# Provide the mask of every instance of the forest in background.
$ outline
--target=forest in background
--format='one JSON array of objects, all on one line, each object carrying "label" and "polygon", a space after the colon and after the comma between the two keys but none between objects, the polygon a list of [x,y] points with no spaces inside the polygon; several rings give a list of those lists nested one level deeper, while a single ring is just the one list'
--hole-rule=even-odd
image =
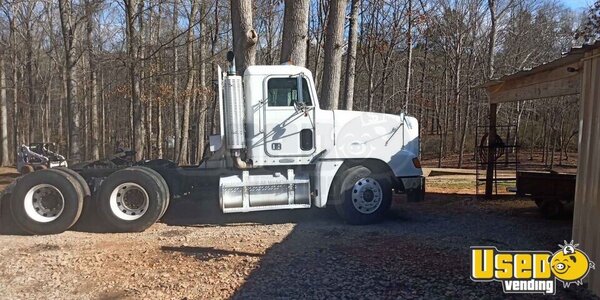
[{"label": "forest in background", "polygon": [[[57,143],[60,152],[73,161],[96,159],[110,155],[118,147],[130,147],[138,152],[137,158],[169,158],[185,165],[197,163],[207,154],[207,136],[218,131],[218,112],[213,87],[218,65],[226,67],[225,53],[234,48],[239,72],[249,65],[291,63],[308,67],[312,71],[319,91],[321,107],[392,113],[406,112],[419,118],[424,155],[437,156],[440,165],[445,156],[458,155],[457,167],[461,167],[478,142],[475,127],[487,124],[487,98],[480,85],[490,79],[530,68],[557,58],[573,47],[599,38],[600,1],[588,11],[574,11],[553,0],[239,0],[226,1],[210,0],[0,0],[0,156],[2,165],[13,165],[17,145],[44,141]],[[550,150],[565,153],[576,151],[579,106],[577,97],[503,104],[499,108],[498,123],[514,125],[519,133],[519,142],[524,148],[543,151],[546,161]]]}]

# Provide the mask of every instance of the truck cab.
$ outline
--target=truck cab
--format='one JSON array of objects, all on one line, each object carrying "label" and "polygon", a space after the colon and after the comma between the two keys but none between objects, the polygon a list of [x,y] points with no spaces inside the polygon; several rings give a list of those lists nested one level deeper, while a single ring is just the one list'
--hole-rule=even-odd
[{"label": "truck cab", "polygon": [[407,193],[414,199],[422,197],[424,182],[419,161],[419,133],[417,119],[404,114],[396,115],[366,112],[321,109],[314,80],[311,71],[302,67],[290,65],[272,66],[249,66],[242,77],[232,71],[225,73],[220,72],[218,90],[219,95],[221,135],[210,139],[220,147],[210,147],[216,154],[206,163],[221,165],[238,173],[220,178],[219,195],[223,212],[245,212],[259,210],[303,208],[313,206],[322,207],[332,205],[339,207],[342,215],[354,215],[353,209],[364,215],[376,214],[378,216],[361,218],[355,223],[363,223],[380,218],[382,213],[390,206],[392,190]]}]

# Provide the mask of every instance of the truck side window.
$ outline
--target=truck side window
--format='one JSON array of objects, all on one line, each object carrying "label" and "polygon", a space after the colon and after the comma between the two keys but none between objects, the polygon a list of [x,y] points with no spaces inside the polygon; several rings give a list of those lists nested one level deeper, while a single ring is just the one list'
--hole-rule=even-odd
[{"label": "truck side window", "polygon": [[[293,106],[295,101],[298,101],[297,80],[296,78],[272,78],[268,80],[268,105],[271,106],[281,107],[284,106]],[[312,106],[312,103],[309,91],[308,83],[307,83],[306,79],[302,79],[303,100],[307,106]]]}]

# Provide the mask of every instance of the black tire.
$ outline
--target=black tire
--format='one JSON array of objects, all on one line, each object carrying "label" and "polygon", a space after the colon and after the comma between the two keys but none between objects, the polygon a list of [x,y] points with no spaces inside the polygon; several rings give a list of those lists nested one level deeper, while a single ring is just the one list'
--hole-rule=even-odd
[{"label": "black tire", "polygon": [[34,168],[35,171],[44,170],[49,168],[45,165],[36,165]]},{"label": "black tire", "polygon": [[84,194],[84,198],[82,212],[80,217],[76,224],[74,224],[73,229],[76,230],[87,230],[97,222],[96,217],[96,208],[93,201],[90,188],[86,181],[80,174],[73,170],[63,166],[54,168],[54,169],[59,170],[68,174],[75,178],[80,185]]},{"label": "black tire", "polygon": [[66,173],[70,175],[79,183],[81,187],[85,197],[89,197],[91,196],[91,192],[89,186],[83,177],[78,173],[77,172],[66,167],[56,167],[55,170],[59,170]]},{"label": "black tire", "polygon": [[[343,171],[339,176],[343,179],[336,194],[341,198],[336,205],[336,209],[339,215],[349,224],[358,225],[369,224],[381,221],[386,213],[390,208],[392,196],[392,188],[389,176],[380,173],[365,166],[356,166]],[[363,181],[365,183],[364,188],[364,193],[354,186],[362,186]],[[367,205],[361,207],[361,202]],[[375,200],[380,197],[380,201]]]},{"label": "black tire", "polygon": [[170,203],[170,192],[167,184],[163,177],[156,171],[150,168],[142,166],[135,166],[128,168],[131,169],[135,169],[140,170],[147,173],[152,176],[160,183],[163,196],[164,200],[165,199],[164,203],[164,207],[162,209],[161,214],[159,219],[162,218],[166,211]]},{"label": "black tire", "polygon": [[[82,211],[84,194],[77,180],[70,175],[60,170],[47,169],[34,172],[26,175],[19,180],[10,199],[10,209],[16,225],[27,233],[40,235],[61,233],[67,230],[76,223],[80,216]],[[41,193],[46,195],[37,198],[33,195]],[[44,216],[39,209],[48,213]],[[44,202],[49,205],[53,207],[46,208]],[[46,187],[39,187],[44,184],[49,185]],[[60,194],[56,194],[57,190]]]},{"label": "black tire", "polygon": [[[97,194],[96,202],[99,216],[104,223],[108,225],[108,231],[125,232],[139,232],[143,231],[152,225],[159,219],[166,200],[162,195],[161,186],[160,182],[148,173],[138,169],[132,168],[127,168],[113,173],[103,182]],[[127,204],[128,199],[127,194],[131,192],[132,199],[133,204]],[[119,192],[122,188],[126,192]]]},{"label": "black tire", "polygon": [[564,213],[564,209],[563,205],[559,200],[553,199],[545,199],[540,206],[540,210],[542,214],[545,218],[551,219],[555,219],[560,217]]}]

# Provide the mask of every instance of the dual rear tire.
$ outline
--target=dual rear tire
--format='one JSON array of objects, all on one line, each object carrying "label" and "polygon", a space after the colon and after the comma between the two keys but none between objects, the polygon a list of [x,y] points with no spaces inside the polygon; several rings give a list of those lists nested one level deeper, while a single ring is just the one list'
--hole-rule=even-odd
[{"label": "dual rear tire", "polygon": [[27,233],[41,235],[61,233],[68,229],[75,224],[81,215],[85,193],[83,188],[75,177],[61,170],[50,169],[46,169],[31,173],[19,179],[9,200],[11,213],[15,224],[22,230]]},{"label": "dual rear tire", "polygon": [[99,221],[107,226],[108,231],[123,232],[139,232],[143,231],[160,219],[166,210],[169,203],[169,193],[166,184],[160,175],[151,169],[143,167],[132,167],[126,169],[120,170],[110,175],[101,185],[95,200]]},{"label": "dual rear tire", "polygon": [[86,181],[76,171],[61,168],[42,170],[28,174],[18,180],[10,196],[5,198],[9,203],[9,208],[13,221],[19,229],[29,234],[43,235],[60,233],[67,230],[77,223],[83,211],[83,220],[86,225],[77,225],[79,229],[92,226],[108,232],[137,232],[144,231],[162,217],[169,205],[169,191],[166,182],[156,171],[143,167],[132,167],[114,172],[103,181],[93,198]]}]

